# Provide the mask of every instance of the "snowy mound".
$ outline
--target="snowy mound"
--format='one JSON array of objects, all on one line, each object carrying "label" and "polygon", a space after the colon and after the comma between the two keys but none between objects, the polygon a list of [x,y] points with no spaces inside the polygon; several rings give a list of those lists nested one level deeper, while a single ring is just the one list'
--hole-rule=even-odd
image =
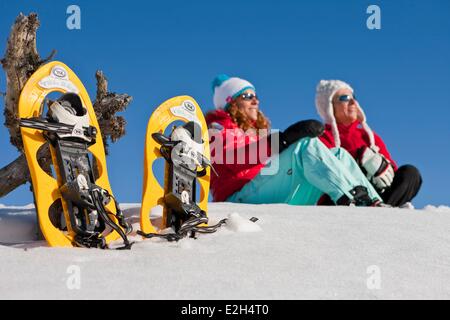
[{"label": "snowy mound", "polygon": [[[283,205],[249,205],[222,203],[213,203],[208,206],[211,224],[228,217],[228,223],[214,234],[198,235],[198,239],[187,239],[170,243],[162,239],[143,240],[135,234],[130,238],[137,242],[130,251],[105,251],[94,249],[48,248],[44,241],[36,241],[35,211],[32,206],[19,208],[0,206],[0,266],[0,299],[30,298],[79,299],[101,298],[118,299],[299,299],[450,299],[450,258],[447,253],[449,242],[450,208],[428,206],[423,210],[374,208],[322,207],[302,207]],[[139,204],[122,204],[122,208],[135,229],[139,228]],[[257,217],[259,221],[251,222],[251,217]]]}]

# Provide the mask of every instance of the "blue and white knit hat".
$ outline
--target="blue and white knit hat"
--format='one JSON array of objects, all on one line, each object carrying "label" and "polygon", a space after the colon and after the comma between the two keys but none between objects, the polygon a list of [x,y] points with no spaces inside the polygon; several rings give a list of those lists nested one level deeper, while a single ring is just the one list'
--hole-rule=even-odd
[{"label": "blue and white knit hat", "polygon": [[255,91],[255,87],[249,82],[243,79],[235,77],[230,77],[225,74],[220,74],[214,78],[212,83],[213,97],[213,101],[216,109],[223,109],[227,108],[230,102],[245,91],[251,89]]},{"label": "blue and white knit hat", "polygon": [[[326,124],[330,124],[335,142],[336,147],[340,147],[341,143],[339,136],[339,132],[334,114],[332,100],[336,92],[341,89],[349,89],[353,95],[354,90],[348,83],[338,80],[321,80],[316,88],[316,99],[315,99],[317,111]],[[358,101],[356,101],[358,112],[358,118],[362,126],[369,136],[370,144],[373,149],[378,150],[378,148],[375,144],[374,134],[370,127],[368,126],[365,114]]]}]

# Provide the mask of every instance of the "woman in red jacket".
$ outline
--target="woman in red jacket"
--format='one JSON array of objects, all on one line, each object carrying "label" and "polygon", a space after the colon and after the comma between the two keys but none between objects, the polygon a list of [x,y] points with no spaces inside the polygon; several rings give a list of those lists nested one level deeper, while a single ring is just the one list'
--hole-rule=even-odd
[{"label": "woman in red jacket", "polygon": [[398,168],[387,149],[382,139],[370,129],[366,121],[366,117],[356,98],[350,85],[340,80],[320,80],[316,90],[316,107],[325,124],[325,133],[319,138],[328,148],[339,147],[344,148],[352,155],[375,188],[381,196],[386,204],[394,206],[402,206],[413,199],[419,191],[422,181],[419,171],[413,165],[405,165]]},{"label": "woman in red jacket", "polygon": [[211,189],[214,201],[224,201],[250,203],[286,203],[298,205],[314,205],[324,193],[329,195],[334,202],[341,205],[354,204],[360,206],[381,205],[381,199],[349,153],[339,148],[330,150],[317,138],[323,131],[323,126],[319,121],[311,120],[297,122],[282,132],[270,132],[270,122],[259,109],[259,102],[254,85],[243,79],[220,75],[213,81],[214,103],[216,110],[208,113],[206,119],[209,128],[212,164],[219,175],[211,175]]}]

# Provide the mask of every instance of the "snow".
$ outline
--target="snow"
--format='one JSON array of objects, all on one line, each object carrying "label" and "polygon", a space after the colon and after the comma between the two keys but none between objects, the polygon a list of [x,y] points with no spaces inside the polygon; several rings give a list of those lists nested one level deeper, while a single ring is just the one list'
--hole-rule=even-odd
[{"label": "snow", "polygon": [[430,211],[441,212],[445,212],[450,213],[450,207],[441,205],[442,206],[438,206],[428,205],[426,206],[425,206],[424,210]]},{"label": "snow", "polygon": [[252,222],[248,219],[246,219],[240,216],[238,212],[234,212],[228,216],[227,226],[232,230],[236,232],[257,232],[262,231],[261,227],[259,225]]},{"label": "snow", "polygon": [[[450,234],[447,229],[450,224],[450,208],[429,206],[421,210],[407,209],[339,207],[303,207],[283,205],[251,205],[224,203],[210,203],[209,214],[212,224],[228,216],[230,222],[213,234],[200,234],[197,239],[184,239],[174,244],[161,239],[142,239],[134,234],[131,238],[137,242],[130,251],[123,251],[71,248],[48,248],[44,241],[35,241],[35,213],[32,206],[16,207],[0,206],[0,271],[0,299],[252,299],[450,299]],[[122,204],[125,215],[135,228],[139,228],[139,204]],[[258,222],[249,222],[250,217],[258,217]]]},{"label": "snow", "polygon": [[25,206],[6,206],[2,204],[0,204],[0,209],[18,209],[22,210],[23,209],[33,209],[35,208],[34,204],[29,204]]}]

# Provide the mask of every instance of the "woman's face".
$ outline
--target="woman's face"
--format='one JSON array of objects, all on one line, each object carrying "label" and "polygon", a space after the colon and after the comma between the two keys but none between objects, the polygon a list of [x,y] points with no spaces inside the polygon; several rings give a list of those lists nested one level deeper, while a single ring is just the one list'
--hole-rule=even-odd
[{"label": "woman's face", "polygon": [[254,90],[250,89],[249,89],[245,91],[234,100],[240,111],[244,113],[250,120],[256,121],[258,117],[259,105],[259,101]]},{"label": "woman's face", "polygon": [[354,122],[358,119],[358,111],[356,99],[355,99],[351,90],[347,89],[339,89],[336,93],[332,99],[335,119],[338,124],[348,125]]}]

